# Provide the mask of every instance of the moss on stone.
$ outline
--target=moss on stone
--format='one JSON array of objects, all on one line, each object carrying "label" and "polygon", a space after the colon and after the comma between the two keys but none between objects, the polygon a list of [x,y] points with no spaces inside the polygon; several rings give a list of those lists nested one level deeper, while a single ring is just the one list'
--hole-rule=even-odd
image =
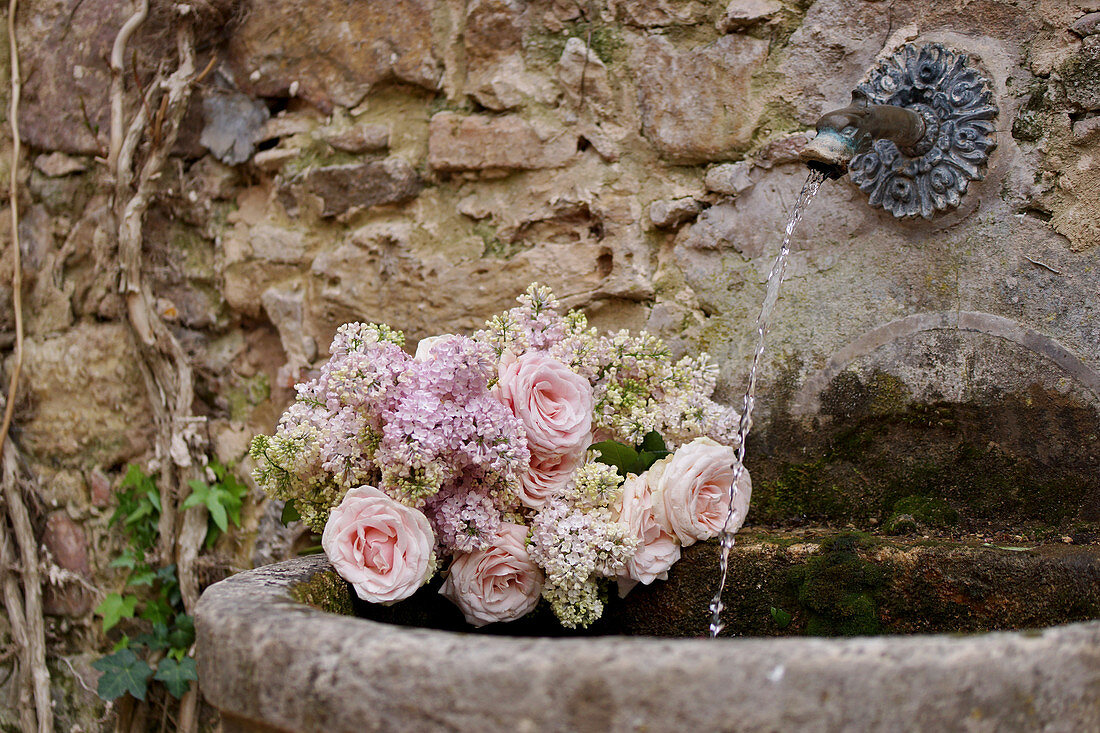
[{"label": "moss on stone", "polygon": [[271,394],[270,381],[266,373],[259,372],[253,376],[246,378],[241,377],[237,379],[235,384],[226,389],[225,393],[230,419],[237,421],[246,421],[254,408],[267,401]]},{"label": "moss on stone", "polygon": [[615,26],[580,21],[568,24],[563,30],[555,33],[541,32],[529,33],[524,40],[524,49],[529,59],[537,63],[553,65],[558,63],[569,39],[577,38],[585,42],[596,56],[607,66],[621,60],[626,48],[620,29]]},{"label": "moss on stone", "polygon": [[902,498],[895,503],[891,514],[883,524],[883,532],[887,534],[908,534],[924,528],[945,529],[957,525],[959,521],[959,513],[940,497],[915,495]]},{"label": "moss on stone", "polygon": [[348,589],[347,583],[333,571],[326,571],[314,575],[308,580],[293,586],[290,590],[291,596],[297,601],[323,611],[344,615],[353,615],[352,601]]},{"label": "moss on stone", "polygon": [[[811,523],[871,529],[886,523],[890,532],[922,530],[951,533],[994,528],[1032,536],[1059,528],[1064,533],[1076,522],[1100,523],[1100,448],[1093,442],[1066,441],[1065,436],[1100,435],[1100,418],[1090,406],[1076,403],[1064,395],[1036,391],[1025,395],[1001,395],[996,404],[915,403],[901,380],[886,374],[859,375],[847,372],[837,376],[821,396],[823,416],[813,426],[779,419],[751,436],[748,465],[755,484],[749,521],[772,526],[798,526]],[[956,520],[916,516],[933,510],[932,499],[953,510]],[[908,497],[924,497],[924,509],[896,505]]]},{"label": "moss on stone", "polygon": [[796,588],[796,594],[801,609],[806,615],[805,632],[810,635],[828,636],[837,635],[862,635],[878,633],[880,628],[874,596],[883,583],[884,575],[880,567],[863,559],[857,551],[869,541],[863,536],[847,533],[825,540],[821,545],[820,552],[809,559],[805,564],[790,570],[789,579]]}]

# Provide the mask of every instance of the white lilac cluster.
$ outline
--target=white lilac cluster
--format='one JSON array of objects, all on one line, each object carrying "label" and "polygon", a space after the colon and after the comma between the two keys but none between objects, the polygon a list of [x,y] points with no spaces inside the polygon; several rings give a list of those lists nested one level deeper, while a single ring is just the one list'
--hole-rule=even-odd
[{"label": "white lilac cluster", "polygon": [[[350,323],[337,330],[329,359],[315,378],[297,386],[297,397],[272,436],[258,435],[251,444],[257,482],[271,495],[293,504],[304,521],[322,534],[322,545],[337,571],[365,601],[390,604],[414,593],[449,559],[441,590],[474,625],[519,619],[545,598],[565,627],[587,626],[601,616],[609,582],[618,579],[620,590],[666,577],[682,546],[717,535],[732,505],[736,529],[747,511],[748,482],[731,489],[735,454],[729,445],[737,415],[709,400],[717,371],[705,355],[673,362],[663,342],[647,334],[598,334],[576,310],[561,314],[551,290],[532,284],[514,308],[493,318],[473,337],[447,335],[424,339],[410,356],[400,333],[382,325]],[[591,446],[614,439],[630,451],[656,430],[675,451],[638,475],[620,476]]]},{"label": "white lilac cluster", "polygon": [[550,604],[559,621],[568,628],[586,627],[602,615],[601,580],[615,578],[624,573],[626,563],[634,554],[641,538],[632,535],[629,527],[619,521],[613,507],[620,501],[622,480],[613,467],[597,463],[589,463],[577,470],[573,480],[560,497],[553,498],[534,516],[529,553],[546,574],[542,594]]}]

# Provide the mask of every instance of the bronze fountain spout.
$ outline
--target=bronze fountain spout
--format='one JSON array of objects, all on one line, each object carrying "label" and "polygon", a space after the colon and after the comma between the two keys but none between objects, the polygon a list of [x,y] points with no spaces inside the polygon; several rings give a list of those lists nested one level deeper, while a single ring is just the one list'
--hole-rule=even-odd
[{"label": "bronze fountain spout", "polygon": [[871,104],[867,100],[854,97],[852,105],[824,114],[816,123],[817,135],[801,153],[800,158],[812,168],[820,170],[830,178],[837,179],[847,172],[848,164],[853,157],[870,149],[875,140],[884,139],[892,140],[900,149],[911,149],[923,139],[927,131],[927,126],[921,114],[913,110],[889,104]]}]

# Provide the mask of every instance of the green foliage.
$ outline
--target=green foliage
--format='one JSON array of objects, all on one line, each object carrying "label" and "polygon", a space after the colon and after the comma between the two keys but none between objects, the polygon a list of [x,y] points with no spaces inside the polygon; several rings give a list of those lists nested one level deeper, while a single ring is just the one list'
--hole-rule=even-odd
[{"label": "green foliage", "polygon": [[188,690],[191,682],[197,680],[196,662],[193,658],[185,657],[180,660],[169,657],[160,660],[154,678],[164,683],[171,695],[177,699],[182,697]]},{"label": "green foliage", "polygon": [[772,606],[769,610],[772,618],[776,625],[780,629],[784,629],[788,627],[792,620],[792,614],[783,609]]},{"label": "green foliage", "polygon": [[97,607],[94,612],[103,617],[102,623],[104,633],[116,626],[122,618],[132,618],[135,613],[136,605],[139,599],[132,595],[123,596],[118,593],[110,593]]},{"label": "green foliage", "polygon": [[210,547],[222,533],[226,532],[230,522],[239,528],[241,510],[249,488],[237,479],[238,478],[219,462],[215,461],[207,466],[215,474],[215,481],[209,484],[195,479],[188,482],[192,492],[182,504],[183,510],[204,504],[210,514],[205,544]]},{"label": "green foliage", "polygon": [[125,648],[93,662],[91,666],[102,673],[97,684],[97,694],[104,700],[114,700],[127,693],[140,700],[144,700],[149,679],[153,674],[152,668],[143,660],[137,657],[131,649]]},{"label": "green foliage", "polygon": [[652,431],[643,438],[641,443],[635,446],[631,446],[615,441],[603,441],[591,446],[590,450],[599,451],[600,456],[597,460],[608,465],[614,466],[624,478],[629,474],[641,475],[651,467],[654,463],[670,454],[662,437],[656,431]]},{"label": "green foliage", "polygon": [[157,534],[157,520],[161,512],[160,496],[153,477],[144,473],[139,466],[131,464],[116,494],[118,505],[110,521],[111,525],[121,529],[133,547],[138,550],[149,550],[155,545]]},{"label": "green foliage", "polygon": [[[179,698],[196,678],[195,662],[188,654],[195,637],[193,621],[184,611],[175,564],[156,566],[147,559],[156,542],[161,511],[161,503],[154,476],[147,475],[138,466],[130,466],[116,494],[118,505],[109,522],[126,538],[128,546],[109,563],[111,567],[128,571],[123,592],[110,593],[95,609],[105,633],[117,628],[124,628],[111,653],[93,663],[93,667],[102,672],[97,692],[104,700],[114,700],[126,693],[144,701],[152,679],[162,683],[169,694]],[[205,491],[201,496],[204,504],[216,503],[222,511],[226,526],[230,520],[239,525],[241,505],[247,489],[219,463],[211,466],[217,479],[213,487],[201,484]]]}]

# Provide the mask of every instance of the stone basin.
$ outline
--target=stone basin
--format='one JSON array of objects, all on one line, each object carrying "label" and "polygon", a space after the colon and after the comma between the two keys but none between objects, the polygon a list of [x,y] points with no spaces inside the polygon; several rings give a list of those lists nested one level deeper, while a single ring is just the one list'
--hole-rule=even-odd
[{"label": "stone basin", "polygon": [[[290,560],[236,575],[207,589],[196,611],[199,673],[205,697],[220,710],[225,731],[661,731],[1020,730],[1073,731],[1100,729],[1100,621],[1076,622],[1043,628],[973,634],[919,634],[830,638],[810,637],[666,638],[608,635],[561,638],[474,633],[415,627],[355,617],[346,587],[322,555]],[[928,594],[947,593],[944,576],[980,601],[954,599],[980,619],[980,607],[1011,609],[1012,593],[974,591],[973,582],[998,580],[1007,567],[1052,584],[1038,593],[1057,597],[1058,568],[1083,581],[1087,599],[1066,605],[1068,617],[1096,617],[1096,547],[1082,553],[1015,553],[1003,548],[932,548],[887,549],[921,572],[906,575],[888,571],[887,587],[905,587],[910,575],[924,577]],[[652,597],[677,596],[674,573],[668,588],[644,588],[636,601],[607,609],[624,627],[647,628],[640,619],[665,612],[676,602],[655,605]],[[806,544],[748,544],[737,567],[776,564],[806,551]],[[968,554],[982,559],[975,567],[1001,568],[967,575],[957,558]],[[688,566],[711,558],[713,549],[705,545],[682,562]],[[414,607],[405,615],[420,622],[423,613]],[[445,627],[451,622],[427,617],[425,623]],[[760,587],[768,586],[768,573],[761,569]]]}]

